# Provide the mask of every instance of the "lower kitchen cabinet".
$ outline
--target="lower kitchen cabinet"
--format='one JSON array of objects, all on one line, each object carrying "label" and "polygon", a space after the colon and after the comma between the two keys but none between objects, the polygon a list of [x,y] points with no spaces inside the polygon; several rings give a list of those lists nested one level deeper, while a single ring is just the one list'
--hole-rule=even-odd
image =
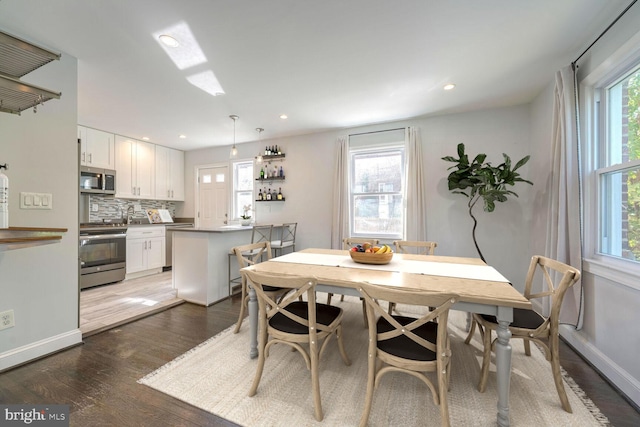
[{"label": "lower kitchen cabinet", "polygon": [[154,274],[162,271],[165,261],[165,226],[156,226],[144,225],[142,226],[130,226],[127,231],[126,254],[126,268],[127,278],[139,277],[149,274]]}]

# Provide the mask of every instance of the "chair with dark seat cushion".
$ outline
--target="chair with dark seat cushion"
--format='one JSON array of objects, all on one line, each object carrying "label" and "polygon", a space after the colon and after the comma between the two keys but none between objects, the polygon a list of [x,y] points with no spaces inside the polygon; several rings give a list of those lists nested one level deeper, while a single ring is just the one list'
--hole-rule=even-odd
[{"label": "chair with dark seat cushion", "polygon": [[[563,409],[568,412],[572,412],[564,387],[560,369],[559,356],[559,312],[566,291],[580,279],[580,272],[576,269],[563,263],[541,256],[534,256],[531,260],[525,284],[524,296],[530,300],[538,298],[551,297],[550,315],[546,317],[532,310],[514,309],[514,319],[509,328],[513,338],[520,338],[524,340],[525,355],[530,356],[530,340],[540,344],[545,351],[546,358],[550,361],[555,384]],[[485,391],[489,373],[491,354],[495,340],[492,341],[492,331],[499,327],[495,316],[473,314],[481,335],[484,347],[482,368],[478,388],[481,392]],[[547,290],[535,293],[532,290],[534,279],[541,275]]]},{"label": "chair with dark seat cushion", "polygon": [[[342,334],[342,324],[343,312],[341,308],[319,303],[315,299],[316,278],[262,273],[247,268],[241,270],[241,274],[249,286],[255,290],[259,306],[258,365],[249,396],[254,396],[257,391],[270,347],[275,344],[285,344],[290,346],[302,355],[307,367],[311,372],[311,379],[315,413],[315,418],[320,422],[323,418],[319,378],[319,362],[331,338],[335,334],[341,356],[346,366],[351,364],[344,348]],[[265,291],[266,286],[279,286],[291,292],[279,301],[272,300]],[[297,301],[303,295],[307,296],[307,301]]]},{"label": "chair with dark seat cushion", "polygon": [[[404,288],[390,288],[361,282],[359,290],[367,306],[367,315],[369,334],[367,391],[360,426],[366,426],[371,411],[377,409],[372,407],[373,395],[383,375],[389,372],[404,372],[422,380],[430,390],[435,404],[440,406],[441,426],[449,426],[448,391],[451,353],[447,331],[448,314],[450,307],[459,299],[456,294],[423,291]],[[382,300],[397,303],[424,306],[425,314],[418,318],[390,314],[378,303]],[[437,380],[436,386],[423,372],[435,372]],[[394,424],[393,420],[388,420],[390,425]],[[433,307],[432,312],[426,307]]]},{"label": "chair with dark seat cushion", "polygon": [[[249,266],[271,258],[271,251],[270,242],[266,241],[245,245],[237,246],[231,249],[236,257],[239,268],[242,268]],[[247,307],[249,298],[246,282],[241,276],[241,299],[242,303],[239,315],[234,332],[238,334],[245,316],[245,311]],[[290,290],[272,286],[265,286],[264,291],[270,298],[275,299],[281,296]]]}]

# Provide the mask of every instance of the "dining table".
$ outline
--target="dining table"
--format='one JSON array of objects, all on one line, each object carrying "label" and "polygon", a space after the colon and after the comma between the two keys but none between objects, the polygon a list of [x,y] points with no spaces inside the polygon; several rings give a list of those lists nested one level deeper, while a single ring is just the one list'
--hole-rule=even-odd
[{"label": "dining table", "polygon": [[[502,427],[510,424],[509,401],[511,362],[510,324],[513,320],[513,308],[531,309],[531,303],[503,276],[495,269],[477,258],[427,255],[394,254],[390,263],[381,265],[355,263],[347,250],[308,248],[268,260],[245,268],[261,272],[276,274],[315,277],[318,283],[316,290],[320,292],[359,296],[358,285],[362,282],[391,287],[409,288],[432,292],[455,293],[460,297],[451,309],[496,316],[498,324],[495,347],[497,378],[497,424]],[[248,304],[250,331],[250,358],[257,358],[258,306],[255,291],[249,287],[249,300]]]}]

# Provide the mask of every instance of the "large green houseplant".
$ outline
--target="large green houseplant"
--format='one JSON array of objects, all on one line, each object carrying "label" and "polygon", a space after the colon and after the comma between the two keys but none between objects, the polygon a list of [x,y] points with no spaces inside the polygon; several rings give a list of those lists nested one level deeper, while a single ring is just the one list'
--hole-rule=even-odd
[{"label": "large green houseplant", "polygon": [[526,156],[517,162],[513,168],[509,155],[503,153],[504,162],[497,166],[492,166],[490,162],[485,162],[486,154],[479,154],[470,162],[465,150],[464,144],[460,143],[457,147],[458,158],[450,156],[442,157],[444,161],[456,163],[447,170],[455,169],[448,175],[448,189],[454,193],[465,195],[468,199],[468,212],[473,221],[472,237],[477,251],[481,259],[486,262],[477,242],[476,233],[478,222],[473,212],[475,205],[482,199],[484,211],[489,212],[494,212],[496,202],[505,202],[510,195],[518,197],[516,193],[508,189],[507,186],[513,186],[518,182],[523,182],[533,185],[531,181],[521,178],[517,170],[529,161],[530,155]]}]

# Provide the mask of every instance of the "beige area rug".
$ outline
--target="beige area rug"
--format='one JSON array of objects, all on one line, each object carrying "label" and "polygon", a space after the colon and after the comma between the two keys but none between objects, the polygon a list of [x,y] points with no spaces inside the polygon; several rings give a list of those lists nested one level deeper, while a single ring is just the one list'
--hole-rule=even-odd
[{"label": "beige area rug", "polygon": [[[331,342],[321,361],[320,376],[324,421],[318,423],[314,418],[309,374],[301,356],[284,345],[272,347],[257,394],[253,397],[247,397],[258,360],[249,358],[249,325],[246,319],[239,334],[234,335],[231,328],[210,339],[143,378],[139,382],[197,407],[244,426],[358,426],[365,398],[367,366],[367,332],[363,325],[361,305],[357,299],[347,297],[344,302],[334,299],[345,311],[344,324],[346,349],[352,362],[351,366],[345,366],[340,358],[336,343]],[[554,385],[550,368],[539,349],[532,345],[532,357],[525,357],[521,340],[514,340],[510,405],[512,426],[596,426],[609,425],[608,421],[574,384],[564,383],[574,414],[562,411]],[[451,426],[495,426],[497,402],[495,372],[493,365],[486,392],[478,393],[477,388],[481,359],[479,336],[469,345],[464,345],[466,313],[451,311],[450,329],[453,357],[451,388],[449,395]],[[383,378],[375,394],[369,426],[440,426],[440,415],[426,386],[414,377],[392,372]],[[399,311],[409,314],[414,307],[400,306]],[[326,301],[324,294],[319,294],[318,301]]]}]

